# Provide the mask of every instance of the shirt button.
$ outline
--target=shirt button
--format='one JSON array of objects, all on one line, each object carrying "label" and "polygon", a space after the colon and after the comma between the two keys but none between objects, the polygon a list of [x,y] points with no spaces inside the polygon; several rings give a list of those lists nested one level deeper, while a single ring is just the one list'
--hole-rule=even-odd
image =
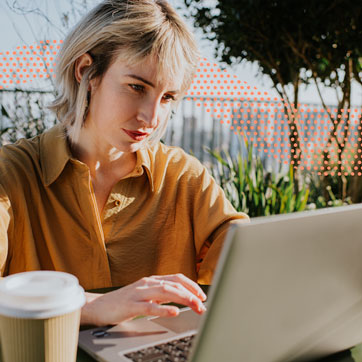
[{"label": "shirt button", "polygon": [[120,202],[121,204],[120,200],[115,200],[114,203],[115,206],[120,206]]}]

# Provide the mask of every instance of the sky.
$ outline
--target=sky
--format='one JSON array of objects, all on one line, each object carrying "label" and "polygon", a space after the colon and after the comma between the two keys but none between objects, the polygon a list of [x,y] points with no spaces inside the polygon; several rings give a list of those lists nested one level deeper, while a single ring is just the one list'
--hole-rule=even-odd
[{"label": "sky", "polygon": [[[77,11],[81,11],[83,2],[86,1],[89,7],[95,5],[100,0],[73,0],[75,9],[75,13],[70,12],[69,0],[0,0],[0,52],[4,52],[13,50],[18,46],[29,46],[38,40],[46,38],[58,40],[63,39],[66,33],[66,28],[62,22],[59,14],[66,13],[71,24],[80,17]],[[272,96],[278,96],[267,77],[258,75],[258,66],[249,62],[246,62],[232,67],[223,64],[229,74],[233,75],[243,82],[246,82],[251,88],[256,89],[262,93],[266,92]],[[220,64],[214,59],[215,45],[206,40],[200,29],[193,29],[202,55],[213,63]],[[300,101],[303,103],[320,103],[316,89],[312,86],[308,87],[302,86],[300,94]],[[352,103],[359,106],[362,102],[362,88],[355,86],[352,93]],[[336,104],[336,99],[334,91],[324,90],[323,94],[328,104]],[[169,0],[172,5],[176,7],[181,7],[180,13],[185,12],[182,0]],[[187,20],[190,26],[194,26],[191,21]]]}]

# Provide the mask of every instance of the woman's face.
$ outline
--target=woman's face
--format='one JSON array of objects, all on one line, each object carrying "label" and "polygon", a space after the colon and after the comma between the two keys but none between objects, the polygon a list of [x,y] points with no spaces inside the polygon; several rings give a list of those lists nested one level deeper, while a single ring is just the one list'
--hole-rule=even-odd
[{"label": "woman's face", "polygon": [[165,123],[171,111],[172,104],[180,97],[180,90],[183,78],[175,79],[158,80],[156,62],[152,59],[147,59],[143,62],[133,66],[125,64],[121,59],[116,59],[108,69],[100,81],[91,81],[91,99],[85,125],[88,134],[97,145],[107,149],[114,148],[122,152],[134,152],[147,142],[147,138],[161,125]]}]

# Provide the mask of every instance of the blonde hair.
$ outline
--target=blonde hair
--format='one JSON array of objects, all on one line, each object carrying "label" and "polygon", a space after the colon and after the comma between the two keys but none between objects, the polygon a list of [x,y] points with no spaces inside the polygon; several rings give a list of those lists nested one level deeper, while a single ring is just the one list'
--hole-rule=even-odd
[{"label": "blonde hair", "polygon": [[[114,60],[120,56],[125,62],[134,64],[142,61],[149,57],[156,58],[157,64],[158,76],[172,78],[182,70],[184,74],[181,92],[185,93],[190,85],[197,66],[199,55],[193,35],[181,18],[166,0],[105,0],[88,13],[72,30],[65,39],[59,54],[57,62],[56,77],[57,95],[50,107],[56,114],[58,119],[65,125],[71,142],[76,142],[87,114],[89,97],[88,92],[89,81],[96,78],[100,80]],[[89,53],[94,61],[84,72],[79,84],[75,76],[75,64],[77,59],[85,53]],[[166,128],[167,121],[152,134],[150,142],[159,141]]]}]

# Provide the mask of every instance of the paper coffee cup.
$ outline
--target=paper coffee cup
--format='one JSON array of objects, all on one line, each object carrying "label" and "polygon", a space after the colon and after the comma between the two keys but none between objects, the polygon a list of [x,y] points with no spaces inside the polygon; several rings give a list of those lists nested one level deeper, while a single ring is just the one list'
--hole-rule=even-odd
[{"label": "paper coffee cup", "polygon": [[3,278],[0,282],[0,348],[1,354],[0,361],[5,362],[70,362],[76,359],[81,307],[85,304],[84,289],[79,286],[78,279],[72,275],[63,272],[47,271],[35,271],[16,274]]}]

